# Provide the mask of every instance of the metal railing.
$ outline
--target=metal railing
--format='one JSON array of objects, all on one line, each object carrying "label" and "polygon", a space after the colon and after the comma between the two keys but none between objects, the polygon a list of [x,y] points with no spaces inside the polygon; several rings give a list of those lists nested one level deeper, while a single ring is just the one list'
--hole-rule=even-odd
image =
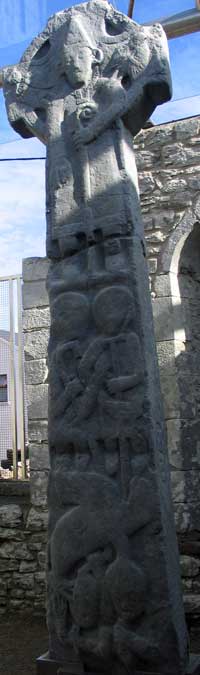
[{"label": "metal railing", "polygon": [[22,321],[22,280],[20,275],[15,275],[6,277],[0,278],[0,463],[1,467],[0,472],[1,477],[2,468],[9,471],[5,477],[22,478],[26,478],[26,423],[24,373],[24,355]]}]

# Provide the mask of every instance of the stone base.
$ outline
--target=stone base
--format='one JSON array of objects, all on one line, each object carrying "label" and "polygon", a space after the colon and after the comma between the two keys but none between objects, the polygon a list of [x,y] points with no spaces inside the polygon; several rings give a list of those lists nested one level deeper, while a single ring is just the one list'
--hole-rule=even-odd
[{"label": "stone base", "polygon": [[77,665],[73,663],[64,664],[58,661],[53,660],[49,658],[49,654],[48,652],[37,659],[37,669],[36,671],[37,675],[81,675],[81,670],[77,668]]},{"label": "stone base", "polygon": [[[81,675],[76,666],[72,663],[64,664],[60,662],[50,659],[48,652],[37,659],[37,669],[36,671],[37,675]],[[200,675],[200,655],[192,654],[190,656],[190,660],[186,675]],[[134,674],[137,675],[147,675],[149,674],[146,672],[139,671]],[[152,673],[148,675],[157,675],[159,673]],[[98,675],[102,675],[99,672]],[[97,675],[95,674],[90,674],[91,675]]]}]

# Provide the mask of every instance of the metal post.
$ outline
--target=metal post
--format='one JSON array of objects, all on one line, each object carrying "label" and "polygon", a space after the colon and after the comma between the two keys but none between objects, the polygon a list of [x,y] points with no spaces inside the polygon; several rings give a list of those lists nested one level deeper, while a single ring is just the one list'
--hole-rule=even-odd
[{"label": "metal post", "polygon": [[128,15],[129,18],[132,18],[134,8],[135,0],[129,0]]},{"label": "metal post", "polygon": [[196,9],[192,10],[188,10],[184,12],[164,18],[160,18],[143,25],[150,25],[153,23],[158,22],[162,25],[164,29],[168,39],[176,38],[179,37],[196,32],[200,31],[200,0],[198,0],[198,4]]},{"label": "metal post", "polygon": [[21,279],[19,276],[17,279],[17,291],[18,313],[18,407],[19,429],[19,444],[21,451],[22,474],[22,478],[25,479],[26,477],[26,467],[25,444],[25,435],[24,412],[24,373],[23,342],[22,319],[22,298]]},{"label": "metal post", "polygon": [[15,350],[14,327],[14,316],[13,293],[13,281],[11,278],[9,281],[9,300],[10,322],[10,390],[11,412],[12,436],[13,465],[13,478],[18,479],[18,468],[17,445],[17,428],[16,405],[16,390],[15,367]]}]

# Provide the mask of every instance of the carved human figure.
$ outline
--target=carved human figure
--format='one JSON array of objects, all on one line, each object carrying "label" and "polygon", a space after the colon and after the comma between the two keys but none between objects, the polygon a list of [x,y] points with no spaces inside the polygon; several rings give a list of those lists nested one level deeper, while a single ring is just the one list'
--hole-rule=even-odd
[{"label": "carved human figure", "polygon": [[[76,334],[74,341],[73,320],[76,304],[72,309],[71,316],[63,315],[62,322],[62,335],[65,339],[64,325],[67,321],[71,342],[62,342],[57,348],[55,353],[56,371],[59,382],[62,378],[63,386],[60,394],[60,385],[55,389],[52,403],[54,416],[63,419],[64,425],[77,426],[98,410],[100,429],[106,428],[109,419],[118,420],[118,428],[122,431],[123,425],[130,417],[130,410],[135,419],[142,414],[143,390],[144,371],[138,337],[130,328],[134,323],[134,315],[133,294],[127,289],[117,285],[100,291],[95,297],[92,309],[97,334],[81,356],[78,334],[81,328],[83,313],[86,329],[89,319],[89,312],[85,298],[79,294],[72,294],[79,304]],[[61,297],[55,301],[56,315],[58,321],[59,303],[67,311],[72,297],[69,293],[69,298]],[[137,402],[133,400],[135,389],[137,393]],[[71,376],[71,368],[75,375]]]},{"label": "carved human figure", "polygon": [[[94,26],[92,3],[88,3],[87,9],[74,8],[54,22],[50,20],[48,28],[25,54],[18,66],[3,69],[4,88],[8,114],[11,124],[24,136],[35,135],[47,145],[47,251],[50,256],[64,256],[79,248],[84,240],[88,242],[95,239],[100,230],[105,237],[115,233],[128,233],[138,217],[137,179],[133,151],[131,172],[126,159],[125,147],[130,146],[130,139],[125,126],[135,135],[157,104],[170,97],[169,74],[167,48],[159,26],[142,28],[118,15],[117,19],[112,7],[104,3]],[[105,174],[106,176],[106,210],[101,196],[105,191]],[[131,206],[131,194],[135,205]],[[100,157],[99,136],[101,145]]]}]

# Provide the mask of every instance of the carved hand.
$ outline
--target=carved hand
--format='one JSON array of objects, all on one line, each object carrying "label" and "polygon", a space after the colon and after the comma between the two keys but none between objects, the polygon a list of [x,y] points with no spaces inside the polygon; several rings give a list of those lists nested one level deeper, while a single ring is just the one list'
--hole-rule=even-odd
[{"label": "carved hand", "polygon": [[73,139],[76,150],[80,150],[80,149],[83,145],[88,143],[93,140],[93,128],[92,124],[89,128],[89,126],[81,129],[76,129],[73,133]]}]

